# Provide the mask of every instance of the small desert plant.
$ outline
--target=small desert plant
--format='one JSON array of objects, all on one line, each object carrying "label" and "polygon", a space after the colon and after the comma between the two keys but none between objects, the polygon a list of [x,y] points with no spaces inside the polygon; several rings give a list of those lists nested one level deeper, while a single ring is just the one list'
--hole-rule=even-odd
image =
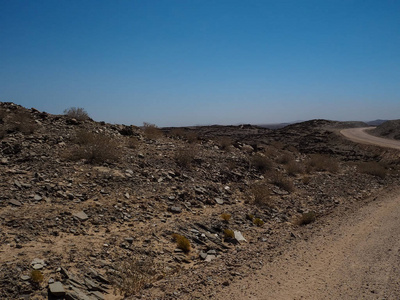
[{"label": "small desert plant", "polygon": [[163,276],[162,272],[160,272],[161,267],[156,265],[150,258],[147,257],[142,259],[136,259],[138,258],[124,260],[120,264],[116,266],[116,272],[112,276],[112,281],[119,292],[126,297],[131,296],[137,293],[141,290],[147,285],[150,284],[158,278]]},{"label": "small desert plant", "polygon": [[153,124],[145,122],[143,124],[143,130],[146,138],[151,139],[157,139],[163,136],[163,132],[154,124]]},{"label": "small desert plant", "polygon": [[246,217],[247,220],[253,221],[254,217],[254,215],[252,214],[247,214]]},{"label": "small desert plant", "polygon": [[177,149],[174,155],[175,162],[182,168],[190,169],[191,166],[196,154],[196,149],[192,147],[188,148],[183,148]]},{"label": "small desert plant", "polygon": [[300,164],[293,160],[286,165],[286,171],[288,175],[293,176],[297,176],[295,175],[299,174],[303,173],[303,168]]},{"label": "small desert plant", "polygon": [[99,163],[115,161],[119,159],[121,155],[121,151],[119,147],[119,143],[114,139],[110,137],[103,134],[97,134],[81,130],[76,132],[75,142],[79,145],[70,152],[69,158],[73,160],[85,159],[88,163]]},{"label": "small desert plant", "polygon": [[270,192],[266,184],[266,183],[261,182],[259,183],[254,183],[250,188],[250,195],[253,200],[253,203],[258,206],[269,206],[272,204],[271,201]]},{"label": "small desert plant", "polygon": [[252,156],[251,155],[250,162],[251,166],[255,167],[256,169],[262,173],[264,173],[267,171],[272,169],[272,161],[266,157],[260,154],[256,154]]},{"label": "small desert plant", "polygon": [[34,132],[36,128],[36,126],[31,116],[28,112],[24,111],[23,111],[10,115],[10,116],[5,127],[7,131],[13,132],[17,131],[22,133],[25,134],[30,134]]},{"label": "small desert plant", "polygon": [[294,191],[294,187],[293,183],[290,179],[286,179],[282,174],[278,172],[275,172],[271,174],[270,178],[270,182],[280,188],[288,192],[292,192]]},{"label": "small desert plant", "polygon": [[260,227],[264,225],[264,221],[258,218],[254,218],[253,220],[253,224],[257,225],[256,226]]},{"label": "small desert plant", "polygon": [[64,110],[64,115],[65,115],[70,118],[77,119],[75,120],[83,121],[89,119],[89,115],[88,114],[84,108],[76,107],[72,107]]},{"label": "small desert plant", "polygon": [[126,140],[126,146],[131,149],[135,149],[137,148],[139,144],[139,140],[135,137],[128,137]]},{"label": "small desert plant", "polygon": [[33,284],[37,286],[39,286],[44,279],[44,277],[40,270],[32,270],[30,275],[30,279]]},{"label": "small desert plant", "polygon": [[379,177],[383,179],[384,178],[385,178],[387,171],[385,167],[381,164],[377,162],[372,161],[370,162],[364,162],[359,164],[358,169],[361,173],[363,173]]},{"label": "small desert plant", "polygon": [[233,239],[235,237],[234,232],[233,230],[229,229],[224,229],[224,235],[225,239]]},{"label": "small desert plant", "polygon": [[333,173],[334,173],[338,172],[339,168],[338,162],[334,159],[331,157],[325,155],[317,154],[313,154],[315,155],[311,155],[310,159],[308,160],[307,165],[306,167],[308,172],[315,171],[327,171]]},{"label": "small desert plant", "polygon": [[219,143],[220,149],[221,149],[225,151],[229,151],[232,144],[232,142],[231,138],[224,136],[226,137],[222,137],[219,139]]},{"label": "small desert plant", "polygon": [[303,184],[308,185],[310,183],[311,179],[311,177],[306,175],[302,178],[302,180]]},{"label": "small desert plant", "polygon": [[284,154],[279,157],[278,156],[277,162],[281,164],[287,164],[293,160],[292,156],[288,153],[284,153]]},{"label": "small desert plant", "polygon": [[170,130],[169,135],[170,136],[174,138],[183,138],[185,135],[185,130],[182,128],[174,128]]},{"label": "small desert plant", "polygon": [[305,213],[303,213],[295,222],[295,224],[300,226],[302,225],[306,225],[311,223],[315,221],[316,219],[316,213],[313,211]]},{"label": "small desert plant", "polygon": [[191,247],[190,242],[185,236],[178,234],[173,234],[173,237],[175,241],[177,244],[177,248],[181,249],[183,252],[187,253],[190,251]]},{"label": "small desert plant", "polygon": [[228,223],[229,222],[231,218],[231,214],[226,213],[222,213],[224,214],[221,214],[221,219]]},{"label": "small desert plant", "polygon": [[184,136],[188,142],[192,144],[198,141],[199,139],[199,138],[196,132],[192,131],[187,131],[189,132],[185,132]]}]

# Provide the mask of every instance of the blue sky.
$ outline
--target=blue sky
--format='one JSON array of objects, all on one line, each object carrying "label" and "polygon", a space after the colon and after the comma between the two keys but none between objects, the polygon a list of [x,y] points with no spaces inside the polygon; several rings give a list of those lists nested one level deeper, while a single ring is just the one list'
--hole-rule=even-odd
[{"label": "blue sky", "polygon": [[144,0],[140,1],[62,0],[41,1],[0,0],[0,101],[8,101],[56,114],[71,106],[85,108],[94,120],[139,125],[146,121],[161,126],[178,126],[204,124],[272,123],[319,118],[342,120],[400,119],[400,1],[376,0],[294,0],[290,1],[220,0]]}]

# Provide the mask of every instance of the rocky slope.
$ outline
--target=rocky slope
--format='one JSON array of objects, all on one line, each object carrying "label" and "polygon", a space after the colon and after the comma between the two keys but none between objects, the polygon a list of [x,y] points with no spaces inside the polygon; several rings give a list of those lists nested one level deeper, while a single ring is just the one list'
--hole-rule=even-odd
[{"label": "rocky slope", "polygon": [[[277,255],[293,241],[308,233],[310,225],[300,226],[295,224],[308,223],[307,216],[322,220],[333,211],[359,202],[396,181],[398,172],[396,153],[369,146],[359,146],[344,140],[334,132],[338,124],[320,120],[292,125],[276,131],[252,126],[217,126],[160,130],[150,124],[142,128],[101,123],[89,119],[79,120],[63,115],[53,115],[9,103],[0,103],[0,299],[32,298],[101,299],[117,299],[142,295],[149,299],[201,299],[212,296],[216,288],[224,286],[260,267],[263,261]],[[369,161],[378,164],[384,169],[383,175],[364,170]],[[190,246],[179,244],[180,236],[187,238]]]},{"label": "rocky slope", "polygon": [[371,131],[371,134],[382,137],[393,139],[400,140],[400,120],[390,120],[381,124]]}]

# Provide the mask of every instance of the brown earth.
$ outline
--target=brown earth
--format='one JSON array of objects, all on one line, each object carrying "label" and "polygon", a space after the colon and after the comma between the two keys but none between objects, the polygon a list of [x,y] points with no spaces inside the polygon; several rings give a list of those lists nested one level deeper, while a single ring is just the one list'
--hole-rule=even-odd
[{"label": "brown earth", "polygon": [[[249,125],[237,126],[211,126],[160,130],[148,125],[142,128],[76,119],[62,115],[53,115],[9,103],[0,104],[0,299],[51,299],[58,298],[48,290],[51,282],[59,282],[65,290],[58,299],[114,299],[143,297],[147,299],[197,299],[214,298],[221,289],[228,290],[305,239],[310,239],[326,226],[336,213],[351,211],[369,201],[370,197],[398,184],[399,170],[398,151],[350,142],[338,134],[338,129],[355,126],[353,124],[321,120],[315,120],[272,130]],[[190,252],[182,251],[174,240],[173,234],[185,236],[190,244]],[[307,211],[316,216],[316,222],[303,226],[295,225]],[[43,280],[32,275],[33,268],[38,268]],[[228,237],[226,229],[237,231],[236,237]],[[240,241],[239,231],[247,241]],[[380,172],[374,172],[377,164]]]}]

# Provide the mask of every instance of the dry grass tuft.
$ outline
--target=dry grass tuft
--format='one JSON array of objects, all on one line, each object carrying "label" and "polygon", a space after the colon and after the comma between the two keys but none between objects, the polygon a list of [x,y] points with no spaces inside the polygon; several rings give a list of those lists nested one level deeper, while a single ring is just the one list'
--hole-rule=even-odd
[{"label": "dry grass tuft", "polygon": [[310,212],[304,213],[297,219],[296,219],[294,223],[299,226],[306,225],[311,223],[315,221],[316,219],[316,213],[312,211]]},{"label": "dry grass tuft", "polygon": [[221,219],[228,223],[229,222],[231,218],[231,214],[226,213],[222,213],[224,214],[221,214]]},{"label": "dry grass tuft", "polygon": [[232,146],[232,139],[226,136],[224,136],[219,139],[219,143],[220,149],[225,151],[229,151],[231,146]]},{"label": "dry grass tuft", "polygon": [[159,271],[161,268],[155,264],[150,258],[146,257],[142,259],[133,258],[123,261],[115,267],[116,271],[112,277],[112,281],[119,292],[126,297],[131,296],[136,294],[142,290],[145,286],[150,284],[159,278],[163,277],[163,273]]},{"label": "dry grass tuft", "polygon": [[176,243],[177,243],[177,247],[186,253],[187,253],[190,251],[191,247],[190,242],[187,238],[182,235],[178,234],[173,234],[173,237]]},{"label": "dry grass tuft", "polygon": [[234,237],[234,231],[230,229],[224,229],[224,238],[227,239],[233,239]]},{"label": "dry grass tuft", "polygon": [[264,221],[258,218],[254,218],[256,219],[253,219],[253,223],[257,226],[260,227],[264,225]]}]

